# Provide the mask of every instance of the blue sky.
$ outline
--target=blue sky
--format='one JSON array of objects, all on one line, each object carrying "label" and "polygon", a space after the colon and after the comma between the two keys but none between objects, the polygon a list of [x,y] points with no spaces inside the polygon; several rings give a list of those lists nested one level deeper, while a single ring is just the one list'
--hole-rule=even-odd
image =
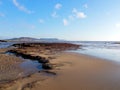
[{"label": "blue sky", "polygon": [[104,40],[111,41],[120,41],[120,0],[0,0],[0,38],[24,37],[47,38],[57,38],[69,40],[95,40],[106,41]]}]

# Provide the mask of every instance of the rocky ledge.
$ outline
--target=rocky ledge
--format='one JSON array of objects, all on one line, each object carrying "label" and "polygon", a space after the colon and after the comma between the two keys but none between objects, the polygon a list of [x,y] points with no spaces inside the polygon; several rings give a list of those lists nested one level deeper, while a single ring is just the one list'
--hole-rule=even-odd
[{"label": "rocky ledge", "polygon": [[8,41],[2,40],[0,40],[0,42],[6,42]]},{"label": "rocky ledge", "polygon": [[17,56],[20,56],[26,59],[36,60],[40,63],[42,64],[42,68],[45,69],[53,69],[54,67],[50,62],[51,59],[54,58],[53,56],[58,53],[62,51],[69,50],[74,50],[79,48],[80,46],[81,45],[77,45],[68,43],[22,43],[18,44],[15,44],[11,45],[17,48],[14,48],[8,51],[8,52],[12,53]]}]

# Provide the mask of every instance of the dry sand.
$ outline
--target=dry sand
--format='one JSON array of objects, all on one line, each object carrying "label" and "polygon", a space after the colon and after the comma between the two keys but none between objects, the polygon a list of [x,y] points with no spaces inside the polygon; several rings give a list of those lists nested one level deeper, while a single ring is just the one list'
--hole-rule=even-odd
[{"label": "dry sand", "polygon": [[120,90],[120,63],[118,63],[101,59],[96,58],[85,55],[78,54],[74,53],[62,53],[58,55],[57,56],[55,59],[51,60],[51,63],[56,64],[57,64],[57,67],[53,70],[52,71],[57,73],[57,75],[55,76],[44,75],[43,73],[37,73],[30,76],[29,77],[20,79],[16,81],[10,85],[6,86],[5,88],[1,88],[1,90]]}]

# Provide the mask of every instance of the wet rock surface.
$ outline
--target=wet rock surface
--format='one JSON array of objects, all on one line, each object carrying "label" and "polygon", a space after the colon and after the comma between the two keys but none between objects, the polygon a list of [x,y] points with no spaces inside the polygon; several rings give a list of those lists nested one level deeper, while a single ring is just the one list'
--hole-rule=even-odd
[{"label": "wet rock surface", "polygon": [[50,60],[52,59],[54,55],[61,52],[61,51],[77,49],[81,46],[79,45],[72,44],[66,43],[22,43],[18,44],[13,44],[12,46],[16,47],[15,48],[7,51],[14,54],[14,55],[23,57],[25,59],[37,60],[38,62],[42,64],[42,68],[45,69],[50,70],[48,69],[53,69],[54,66],[51,64],[50,65]]}]

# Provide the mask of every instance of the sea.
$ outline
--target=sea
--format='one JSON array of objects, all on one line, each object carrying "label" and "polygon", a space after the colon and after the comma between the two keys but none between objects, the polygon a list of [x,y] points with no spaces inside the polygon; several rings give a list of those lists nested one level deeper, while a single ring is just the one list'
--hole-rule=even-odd
[{"label": "sea", "polygon": [[12,45],[13,44],[15,43],[12,42],[0,42],[0,48],[6,48]]},{"label": "sea", "polygon": [[80,49],[72,51],[73,52],[75,52],[88,55],[100,58],[107,60],[111,60],[116,62],[120,62],[120,42],[108,41],[110,42],[106,41],[77,41],[79,42],[74,42],[75,44],[82,45]]}]

